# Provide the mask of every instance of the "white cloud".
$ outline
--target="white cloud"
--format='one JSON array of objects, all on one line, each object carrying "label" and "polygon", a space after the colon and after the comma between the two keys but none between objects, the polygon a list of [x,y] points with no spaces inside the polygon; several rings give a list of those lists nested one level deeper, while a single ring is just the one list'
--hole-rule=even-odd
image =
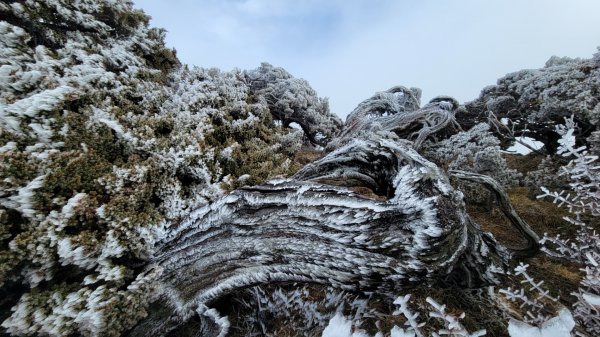
[{"label": "white cloud", "polygon": [[600,10],[600,2],[596,0],[579,0],[566,3],[559,0],[496,0],[492,1],[460,0],[450,2],[377,0],[371,1],[336,0],[332,1],[228,0],[184,0],[160,1],[136,0],[136,5],[146,10],[154,19],[151,24],[169,29],[167,42],[178,50],[178,54],[184,62],[205,67],[215,66],[225,69],[238,68],[254,68],[264,61],[286,68],[295,76],[307,79],[320,95],[330,97],[332,112],[345,116],[361,101],[376,92],[397,85],[416,86],[423,88],[425,100],[444,93],[465,101],[476,98],[480,90],[508,72],[526,68],[539,68],[551,56],[590,57],[600,43],[600,28],[595,17]]}]

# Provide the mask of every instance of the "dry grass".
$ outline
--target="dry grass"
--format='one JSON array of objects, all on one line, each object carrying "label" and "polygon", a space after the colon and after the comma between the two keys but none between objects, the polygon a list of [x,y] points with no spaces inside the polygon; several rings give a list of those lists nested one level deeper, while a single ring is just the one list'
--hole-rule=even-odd
[{"label": "dry grass", "polygon": [[[509,195],[512,205],[523,220],[527,222],[536,233],[541,236],[545,233],[552,235],[560,234],[568,237],[575,235],[575,228],[562,218],[569,214],[566,209],[558,207],[554,204],[545,200],[533,199],[529,198],[530,190],[524,187],[520,187],[509,191]],[[526,242],[511,225],[507,219],[498,208],[493,208],[489,210],[477,205],[467,205],[469,215],[478,223],[482,226],[483,230],[491,232],[501,243],[509,247],[516,248],[520,247]]]},{"label": "dry grass", "polygon": [[[562,218],[569,215],[566,209],[544,200],[530,198],[531,193],[529,189],[522,187],[511,190],[509,194],[513,206],[522,219],[526,221],[538,235],[542,236],[546,233],[551,236],[558,234],[566,238],[573,238],[576,233],[576,228]],[[550,291],[552,296],[561,298],[558,305],[571,306],[575,298],[569,294],[577,289],[583,276],[579,265],[562,259],[553,258],[540,252],[537,256],[519,261],[512,261],[514,267],[520,262],[529,264],[528,273],[537,281],[544,280],[544,288]],[[520,248],[525,242],[504,216],[497,208],[486,210],[480,207],[469,205],[468,210],[473,219],[481,225],[484,230],[493,233],[499,242],[508,247]],[[515,289],[523,288],[522,277],[509,276],[504,278],[498,288],[504,288],[511,287]],[[558,307],[548,302],[549,308]]]},{"label": "dry grass", "polygon": [[304,166],[305,165],[313,162],[319,159],[324,155],[323,151],[314,150],[312,149],[304,148],[299,151],[295,154],[294,162],[298,163]]},{"label": "dry grass", "polygon": [[520,155],[506,154],[501,155],[506,160],[508,168],[514,169],[523,174],[536,170],[544,158],[544,156],[539,154],[533,153],[525,156]]},{"label": "dry grass", "polygon": [[537,280],[544,280],[544,286],[555,296],[560,296],[562,302],[569,305],[573,303],[574,297],[569,295],[579,287],[579,283],[583,276],[583,272],[580,270],[581,266],[571,262],[550,257],[543,254],[537,256],[528,260],[530,266],[528,270],[530,275]]}]

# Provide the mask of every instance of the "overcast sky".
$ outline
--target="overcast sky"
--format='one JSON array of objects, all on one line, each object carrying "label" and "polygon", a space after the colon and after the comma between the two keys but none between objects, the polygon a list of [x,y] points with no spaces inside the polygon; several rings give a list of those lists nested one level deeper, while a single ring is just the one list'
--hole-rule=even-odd
[{"label": "overcast sky", "polygon": [[423,88],[423,103],[438,95],[450,95],[463,102],[476,98],[483,87],[492,84],[506,73],[525,68],[540,68],[551,55],[590,58],[600,44],[600,0],[467,0],[445,1],[420,0],[157,0],[135,0],[136,7],[141,8],[152,17],[151,25],[167,29],[167,46],[175,47],[181,62],[206,67],[253,69],[265,61],[284,68],[294,76],[307,79],[320,96],[329,97],[331,111],[344,117],[360,102],[373,94],[396,85]]}]

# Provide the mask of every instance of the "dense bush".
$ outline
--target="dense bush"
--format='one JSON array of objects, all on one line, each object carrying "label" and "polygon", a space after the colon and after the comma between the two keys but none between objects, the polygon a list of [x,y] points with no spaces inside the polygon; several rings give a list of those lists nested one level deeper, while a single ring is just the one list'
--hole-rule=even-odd
[{"label": "dense bush", "polygon": [[[153,295],[153,273],[140,273],[162,232],[192,209],[205,204],[229,190],[247,184],[258,184],[271,177],[288,174],[300,168],[294,157],[303,143],[304,133],[276,122],[280,108],[267,92],[252,85],[256,74],[263,74],[265,85],[285,95],[289,106],[296,107],[295,117],[308,108],[312,119],[329,118],[335,122],[326,105],[304,81],[296,79],[283,70],[266,65],[249,72],[181,67],[173,51],[164,47],[164,30],[148,28],[148,18],[143,12],[133,9],[131,1],[97,1],[29,0],[22,2],[1,2],[0,7],[0,288],[5,299],[0,304],[0,319],[4,328],[13,335],[63,335],[117,336],[146,314],[146,305]],[[335,132],[330,128],[320,132]]]},{"label": "dense bush", "polygon": [[[505,188],[513,187],[518,185],[518,179],[520,175],[517,171],[510,169],[501,154],[500,141],[489,131],[490,127],[485,123],[480,123],[468,130],[460,132],[448,138],[436,143],[429,143],[423,154],[429,159],[448,170],[463,170],[488,175],[494,178]],[[466,182],[456,181],[460,188],[465,194],[468,201],[485,204],[490,204],[491,196],[487,190],[479,185]]]}]

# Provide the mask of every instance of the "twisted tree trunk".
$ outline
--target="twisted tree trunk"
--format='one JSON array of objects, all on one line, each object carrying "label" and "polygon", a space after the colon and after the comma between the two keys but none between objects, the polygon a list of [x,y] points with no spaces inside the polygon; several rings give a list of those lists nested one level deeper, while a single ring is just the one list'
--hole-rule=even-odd
[{"label": "twisted tree trunk", "polygon": [[[158,250],[153,267],[162,270],[160,281],[163,292],[155,310],[131,332],[132,336],[143,336],[151,331],[153,335],[165,335],[192,316],[200,317],[199,328],[204,335],[224,334],[213,311],[207,308],[213,301],[240,288],[274,282],[313,282],[358,291],[398,292],[404,287],[419,284],[446,286],[475,287],[495,282],[494,272],[504,267],[510,254],[488,234],[483,232],[467,215],[461,193],[453,189],[444,171],[419,155],[415,149],[430,135],[453,123],[454,101],[439,101],[415,111],[395,111],[389,116],[349,118],[351,122],[334,143],[325,157],[306,166],[290,179],[272,181],[262,185],[238,189],[214,203],[192,212],[188,218],[173,228]],[[351,191],[355,187],[371,190],[372,199]],[[415,141],[399,139],[398,134]],[[396,108],[407,105],[397,103]]]}]

